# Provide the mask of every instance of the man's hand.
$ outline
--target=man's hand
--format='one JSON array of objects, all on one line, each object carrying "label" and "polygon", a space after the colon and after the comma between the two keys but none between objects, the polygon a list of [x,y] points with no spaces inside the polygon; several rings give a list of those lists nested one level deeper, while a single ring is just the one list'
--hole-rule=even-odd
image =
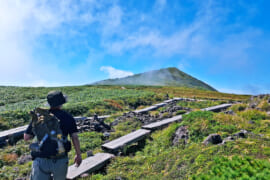
[{"label": "man's hand", "polygon": [[74,159],[74,163],[76,163],[77,168],[81,163],[82,161],[80,148],[80,144],[77,133],[73,133],[71,137],[76,153],[76,155]]},{"label": "man's hand", "polygon": [[80,165],[82,161],[81,155],[75,155],[74,162],[76,165],[76,167],[80,166]]},{"label": "man's hand", "polygon": [[24,133],[24,140],[27,141],[31,140],[33,137],[32,135]]}]

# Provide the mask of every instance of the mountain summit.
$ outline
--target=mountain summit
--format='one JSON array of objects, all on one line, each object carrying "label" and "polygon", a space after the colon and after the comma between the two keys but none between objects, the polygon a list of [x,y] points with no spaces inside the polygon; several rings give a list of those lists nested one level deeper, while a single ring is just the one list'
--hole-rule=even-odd
[{"label": "mountain summit", "polygon": [[214,88],[207,84],[183,72],[176,68],[172,67],[171,68],[167,68],[158,70],[155,70],[126,77],[122,78],[110,79],[99,81],[92,84],[95,85],[137,85],[156,86],[182,86],[186,87],[203,89],[207,90],[216,91]]}]

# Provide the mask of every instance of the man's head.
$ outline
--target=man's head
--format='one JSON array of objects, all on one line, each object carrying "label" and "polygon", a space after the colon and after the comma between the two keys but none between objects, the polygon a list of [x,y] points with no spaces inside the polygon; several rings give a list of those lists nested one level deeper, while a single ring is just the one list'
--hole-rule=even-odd
[{"label": "man's head", "polygon": [[62,93],[61,91],[52,91],[50,92],[49,92],[47,96],[47,100],[51,108],[59,107],[65,103],[67,102],[66,98]]}]

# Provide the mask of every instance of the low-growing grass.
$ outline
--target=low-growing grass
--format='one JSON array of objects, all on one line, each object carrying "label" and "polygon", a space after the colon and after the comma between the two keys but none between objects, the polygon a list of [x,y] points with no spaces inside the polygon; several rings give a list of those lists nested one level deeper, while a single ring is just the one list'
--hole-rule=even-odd
[{"label": "low-growing grass", "polygon": [[264,100],[259,103],[261,104],[258,104],[257,108],[259,108],[264,111],[270,111],[270,103],[269,105],[268,100]]},{"label": "low-growing grass", "polygon": [[201,109],[213,106],[219,105],[227,102],[225,101],[210,101],[207,100],[203,101],[181,101],[176,104],[183,107],[185,107],[193,109]]},{"label": "low-growing grass", "polygon": [[165,98],[161,95],[147,90],[127,89],[123,89],[116,87],[107,88],[95,86],[73,86],[75,87],[39,88],[13,87],[0,87],[0,97],[1,101],[0,110],[0,130],[12,128],[26,124],[31,121],[28,112],[36,107],[45,107],[47,93],[52,90],[61,90],[63,93],[68,95],[68,102],[62,107],[74,116],[82,115],[83,116],[93,116],[94,114],[103,115],[115,114],[115,113],[127,111],[134,109],[142,105],[145,106],[150,105],[153,103],[162,101]]},{"label": "low-growing grass", "polygon": [[258,180],[266,180],[270,179],[270,162],[266,160],[256,159],[255,158],[246,156],[247,157],[238,156],[234,156],[229,158],[227,157],[222,156],[220,157],[216,157],[213,164],[211,169],[206,173],[203,173],[198,176],[197,175],[192,176],[192,179],[195,180],[217,179],[221,180],[234,179],[242,179],[251,180],[249,179]]},{"label": "low-growing grass", "polygon": [[[112,123],[115,118],[123,113],[139,107],[143,107],[163,101],[168,93],[170,98],[177,97],[184,97],[206,99],[206,101],[194,102],[182,102],[177,104],[197,110],[183,116],[183,122],[172,124],[163,130],[155,131],[146,141],[144,148],[138,148],[136,153],[131,153],[124,157],[120,156],[113,159],[104,171],[83,179],[182,179],[221,179],[220,171],[224,174],[224,178],[232,179],[236,177],[240,179],[251,178],[268,178],[270,153],[270,119],[266,113],[258,110],[249,110],[246,101],[251,96],[226,94],[216,92],[179,87],[161,87],[127,86],[123,89],[118,86],[80,86],[79,87],[39,88],[0,87],[0,126],[1,130],[29,123],[28,111],[38,105],[44,104],[47,93],[51,90],[59,89],[69,96],[69,102],[63,107],[69,112],[75,115],[91,116],[95,113],[99,115],[114,114],[111,118],[106,119],[105,123]],[[16,160],[21,156],[29,153],[29,144],[21,140],[14,146],[4,147],[0,153],[0,179],[14,179],[18,177],[26,177],[30,173],[32,161],[21,165]],[[86,159],[86,152],[91,149],[94,153],[102,151],[100,147],[106,140],[102,133],[92,132],[79,133],[81,145],[82,157]],[[222,145],[203,145],[202,142],[209,134],[218,133],[224,138],[237,132],[244,129],[256,134],[245,139],[238,139]],[[115,132],[111,132],[110,141],[140,128],[143,124],[135,118],[127,118],[114,127]],[[197,111],[199,109],[232,101],[242,101],[242,104],[234,105],[230,108],[236,115]],[[188,144],[180,144],[172,147],[172,141],[176,129],[181,126],[187,126],[189,133]],[[75,154],[74,148],[69,154],[71,165]],[[258,105],[265,112],[268,107],[264,102]],[[245,168],[239,168],[235,165],[239,160]],[[151,112],[151,116],[159,113],[161,109]],[[219,101],[212,101],[208,99],[223,99]],[[182,110],[175,114],[183,114]],[[216,170],[216,166],[221,167]],[[228,173],[223,171],[227,169]]]},{"label": "low-growing grass", "polygon": [[[261,179],[268,179],[270,171],[269,161],[264,159],[270,159],[270,144],[269,137],[265,136],[250,136],[244,139],[238,139],[228,142],[223,145],[210,145],[206,146],[202,144],[203,139],[212,133],[220,133],[224,138],[240,130],[247,128],[255,134],[258,130],[265,130],[268,135],[267,128],[270,122],[263,119],[266,117],[255,115],[259,124],[247,124],[248,120],[239,115],[233,115],[217,113],[197,111],[183,116],[183,122],[171,124],[168,128],[152,133],[151,138],[147,140],[145,148],[137,152],[135,156],[123,157],[116,157],[107,168],[107,174],[99,174],[88,179],[94,179],[98,177],[101,179],[180,179]],[[189,134],[189,143],[176,146],[172,146],[172,139],[177,128],[184,125],[188,126]],[[243,166],[238,167],[239,163]],[[251,112],[245,112],[248,114]]]},{"label": "low-growing grass", "polygon": [[267,118],[267,114],[264,112],[262,112],[258,110],[249,110],[241,112],[238,113],[239,115],[240,116],[247,120],[252,121],[254,121],[263,120]]},{"label": "low-growing grass", "polygon": [[203,90],[194,88],[180,87],[154,87],[140,86],[138,87],[134,87],[134,88],[143,90],[147,90],[152,91],[158,93],[165,93],[169,94],[170,97],[185,97],[189,98],[208,99],[228,100],[231,101],[242,101],[246,102],[250,97],[249,95],[241,95],[233,94],[223,93],[212,91]]},{"label": "low-growing grass", "polygon": [[229,109],[233,111],[234,112],[238,112],[243,111],[249,106],[246,104],[235,104],[233,105],[229,108]]},{"label": "low-growing grass", "polygon": [[[99,151],[101,146],[103,143],[103,135],[102,133],[94,132],[84,132],[79,134],[78,133],[82,155],[82,157],[83,159],[87,157],[87,156],[86,152],[91,150],[93,152]],[[74,163],[73,160],[73,159],[75,155],[75,150],[76,149],[72,148],[71,152],[69,152],[70,161],[69,162],[70,165]]]}]

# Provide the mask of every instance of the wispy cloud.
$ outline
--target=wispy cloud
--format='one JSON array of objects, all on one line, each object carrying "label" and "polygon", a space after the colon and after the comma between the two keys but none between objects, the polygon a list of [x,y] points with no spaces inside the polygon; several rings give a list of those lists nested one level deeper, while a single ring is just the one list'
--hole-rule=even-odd
[{"label": "wispy cloud", "polygon": [[[43,56],[42,58],[34,56],[37,54],[36,50],[40,46],[47,46],[48,44],[41,43],[41,38],[45,37],[49,39],[53,39],[52,45],[60,49],[58,42],[60,38],[64,39],[73,38],[79,34],[81,35],[81,28],[91,25],[93,23],[100,21],[99,15],[95,14],[95,9],[99,7],[102,3],[101,1],[91,0],[84,0],[77,3],[70,0],[61,0],[57,1],[45,0],[43,1],[29,0],[23,1],[0,1],[0,80],[1,84],[12,85],[12,84],[23,85],[31,85],[37,81],[50,84],[49,79],[54,76],[63,79],[65,78],[61,76],[69,76],[69,74],[59,67],[59,63],[63,62],[63,60],[49,64]],[[41,54],[45,54],[47,52],[40,52]],[[69,54],[73,52],[65,52]],[[49,76],[47,72],[51,72]],[[107,22],[113,22],[113,20]]]},{"label": "wispy cloud", "polygon": [[[198,3],[199,9],[193,19],[193,20],[183,26],[179,26],[171,33],[164,33],[158,28],[154,27],[150,27],[142,23],[135,30],[131,30],[126,33],[121,34],[118,38],[111,41],[107,39],[104,44],[104,47],[111,53],[119,55],[129,52],[144,50],[149,50],[145,53],[158,57],[171,57],[177,55],[179,55],[185,58],[195,58],[198,60],[206,60],[211,63],[212,70],[213,69],[219,70],[221,68],[225,69],[225,67],[242,68],[249,65],[250,61],[254,60],[250,56],[250,50],[255,48],[258,40],[270,41],[270,39],[265,39],[264,34],[262,30],[254,27],[250,27],[241,24],[241,18],[238,18],[238,21],[229,25],[225,24],[226,21],[231,12],[228,7],[224,7],[220,4],[218,2],[210,0],[202,3]],[[166,1],[156,1],[156,4],[166,4]],[[238,31],[230,31],[235,28]],[[160,24],[167,25],[161,22]]]},{"label": "wispy cloud", "polygon": [[134,75],[134,73],[128,71],[124,71],[122,70],[116,69],[110,66],[103,66],[99,69],[102,71],[106,72],[109,76],[110,79],[119,78],[121,78]]},{"label": "wispy cloud", "polygon": [[[195,63],[207,64],[206,69],[201,74],[207,71],[218,74],[222,71],[235,71],[237,76],[245,77],[256,69],[258,62],[265,64],[265,60],[260,59],[259,55],[262,50],[269,57],[268,47],[270,43],[269,32],[264,31],[260,26],[253,26],[248,22],[262,10],[256,3],[232,0],[228,2],[210,0],[202,1],[174,1],[160,0],[140,2],[136,1],[125,2],[114,0],[83,0],[75,2],[71,0],[46,0],[38,1],[34,0],[14,1],[0,0],[0,84],[49,85],[57,83],[62,84],[66,83],[75,84],[77,78],[81,80],[83,75],[86,82],[89,69],[99,71],[99,67],[104,66],[102,70],[109,74],[110,78],[132,75],[132,73],[116,69],[112,67],[122,68],[114,62],[105,66],[106,56],[110,56],[112,60],[117,59],[132,59],[132,65],[149,58],[149,63],[139,68],[146,70],[152,67],[159,68],[169,64],[190,70]],[[260,68],[260,73],[268,72],[265,67],[263,72]],[[96,76],[94,80],[99,80]]]},{"label": "wispy cloud", "polygon": [[156,0],[155,4],[154,5],[154,9],[158,11],[160,11],[164,9],[166,5],[167,1],[168,0]]}]

